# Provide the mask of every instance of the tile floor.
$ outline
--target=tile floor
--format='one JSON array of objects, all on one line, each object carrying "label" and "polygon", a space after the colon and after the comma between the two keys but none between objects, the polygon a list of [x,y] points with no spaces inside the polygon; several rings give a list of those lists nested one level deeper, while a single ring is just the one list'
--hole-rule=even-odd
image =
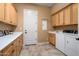
[{"label": "tile floor", "polygon": [[23,47],[22,51],[21,52],[20,56],[65,56],[63,53],[58,50],[53,46],[49,44],[43,44],[41,45],[32,45]]}]

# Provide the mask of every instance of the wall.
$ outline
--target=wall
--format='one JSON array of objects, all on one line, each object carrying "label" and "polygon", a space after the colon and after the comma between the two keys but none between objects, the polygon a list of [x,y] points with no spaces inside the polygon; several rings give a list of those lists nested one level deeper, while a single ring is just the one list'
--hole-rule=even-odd
[{"label": "wall", "polygon": [[42,19],[43,17],[47,17],[48,25],[48,30],[49,30],[51,26],[50,25],[50,19],[51,21],[50,16],[50,8],[44,7],[45,6],[40,6],[32,4],[22,4],[18,3],[20,4],[15,4],[17,12],[18,12],[18,25],[15,31],[23,31],[23,9],[31,9],[39,11],[38,12],[38,42],[47,42],[48,41],[47,38],[48,36],[47,31],[42,31],[42,25],[41,22],[42,24]]}]

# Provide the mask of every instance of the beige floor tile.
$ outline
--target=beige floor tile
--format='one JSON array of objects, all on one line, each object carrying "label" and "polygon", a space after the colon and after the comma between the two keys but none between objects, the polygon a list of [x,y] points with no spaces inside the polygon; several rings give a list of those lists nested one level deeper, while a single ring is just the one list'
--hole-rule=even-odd
[{"label": "beige floor tile", "polygon": [[41,45],[32,45],[23,47],[23,48],[20,55],[23,56],[65,56],[63,53],[58,50],[53,46],[49,44],[43,44]]}]

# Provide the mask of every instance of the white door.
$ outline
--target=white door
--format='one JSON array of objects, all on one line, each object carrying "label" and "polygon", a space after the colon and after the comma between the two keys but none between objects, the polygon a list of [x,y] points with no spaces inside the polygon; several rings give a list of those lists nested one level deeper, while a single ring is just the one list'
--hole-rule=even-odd
[{"label": "white door", "polygon": [[23,24],[24,30],[23,29],[24,35],[24,45],[32,44],[36,44],[37,42],[37,29],[38,25],[37,27],[38,21],[37,22],[38,18],[38,14],[36,10],[24,9],[24,24],[23,22],[24,26]]}]

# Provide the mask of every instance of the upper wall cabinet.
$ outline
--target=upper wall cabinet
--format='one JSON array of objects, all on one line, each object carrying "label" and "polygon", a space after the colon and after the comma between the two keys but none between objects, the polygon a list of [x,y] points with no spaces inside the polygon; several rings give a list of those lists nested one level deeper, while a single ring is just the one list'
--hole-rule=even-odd
[{"label": "upper wall cabinet", "polygon": [[63,25],[63,21],[64,17],[63,15],[63,11],[60,11],[59,14],[59,25]]},{"label": "upper wall cabinet", "polygon": [[70,25],[70,6],[69,6],[65,8],[64,11],[64,25]]},{"label": "upper wall cabinet", "polygon": [[56,22],[55,24],[55,15],[53,15],[52,18],[52,26],[55,26]]},{"label": "upper wall cabinet", "polygon": [[55,19],[56,21],[55,20],[56,26],[59,26],[59,15],[57,14],[54,16],[56,17]]},{"label": "upper wall cabinet", "polygon": [[3,3],[0,3],[0,22],[2,20],[3,22],[4,18],[4,8],[5,8]]},{"label": "upper wall cabinet", "polygon": [[58,14],[56,14],[52,16],[52,26],[58,26],[58,21],[59,17],[58,19]]},{"label": "upper wall cabinet", "polygon": [[76,4],[72,4],[71,7],[71,24],[78,24],[78,4],[74,3]]},{"label": "upper wall cabinet", "polygon": [[16,25],[16,11],[12,4],[6,4],[5,9],[5,16],[6,22],[12,25]]},{"label": "upper wall cabinet", "polygon": [[66,25],[71,25],[78,24],[78,4],[74,3],[76,4],[72,4],[59,11],[55,14],[52,15],[52,26],[60,26],[63,25],[61,26]]},{"label": "upper wall cabinet", "polygon": [[17,13],[13,5],[9,3],[8,4],[4,4],[0,3],[0,21],[1,21],[8,24],[15,25],[16,25],[16,15]]}]

